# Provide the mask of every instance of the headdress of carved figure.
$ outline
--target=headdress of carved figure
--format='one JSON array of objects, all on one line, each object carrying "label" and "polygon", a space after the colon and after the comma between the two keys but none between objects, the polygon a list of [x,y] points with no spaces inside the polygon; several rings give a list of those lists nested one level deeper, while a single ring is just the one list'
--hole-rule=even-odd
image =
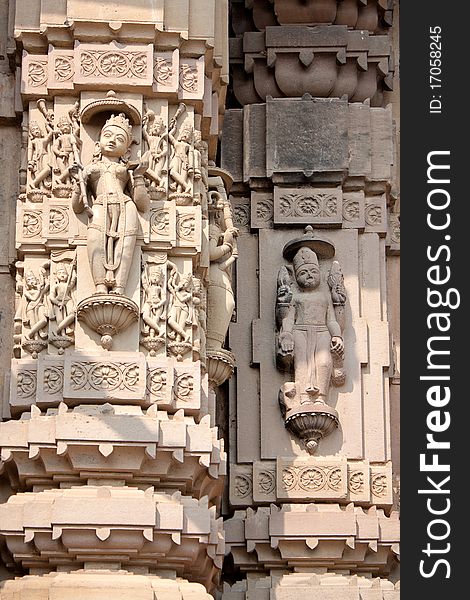
[{"label": "headdress of carved figure", "polygon": [[37,280],[36,276],[33,271],[29,269],[25,272],[24,277],[25,280],[28,286],[35,285],[37,284]]},{"label": "headdress of carved figure", "polygon": [[130,144],[132,139],[132,126],[127,118],[124,113],[119,113],[117,116],[113,114],[105,123],[102,129],[103,130],[110,126],[114,126],[118,127],[124,131],[128,139],[128,144]]},{"label": "headdress of carved figure", "polygon": [[34,121],[30,121],[29,128],[30,128],[30,132],[33,133],[35,132],[40,134],[41,133],[41,129],[38,122],[33,120]]},{"label": "headdress of carved figure", "polygon": [[180,133],[179,138],[182,139],[186,138],[187,142],[191,140],[193,136],[193,129],[190,123],[186,122],[182,125]]},{"label": "headdress of carved figure", "polygon": [[305,247],[301,247],[298,251],[294,257],[293,262],[294,272],[296,272],[302,267],[306,266],[306,265],[310,266],[315,265],[318,270],[319,265],[317,256],[315,252],[309,248]]},{"label": "headdress of carved figure", "polygon": [[64,126],[70,126],[70,122],[68,118],[66,116],[62,116],[58,119],[57,124],[57,126],[60,128]]}]

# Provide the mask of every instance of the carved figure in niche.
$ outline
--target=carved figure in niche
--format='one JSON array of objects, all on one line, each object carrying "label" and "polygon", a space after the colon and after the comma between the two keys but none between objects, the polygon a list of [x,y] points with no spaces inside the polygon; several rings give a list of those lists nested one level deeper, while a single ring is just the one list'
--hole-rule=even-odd
[{"label": "carved figure in niche", "polygon": [[236,241],[239,231],[234,227],[231,204],[227,197],[222,177],[215,177],[210,181],[212,189],[209,193],[209,256],[210,260],[208,289],[207,296],[208,313],[207,334],[207,348],[211,350],[221,350],[235,306],[231,277],[231,266],[238,257],[238,250]]},{"label": "carved figure in niche", "polygon": [[168,332],[168,336],[178,342],[189,342],[191,338],[191,329],[187,328],[192,324],[192,278],[191,274],[185,274],[181,276],[176,269],[172,269],[168,279],[168,289],[170,293],[170,302],[168,318],[168,324],[173,331]]},{"label": "carved figure in niche", "polygon": [[146,173],[146,177],[152,181],[157,188],[162,188],[166,193],[166,184],[165,179],[168,173],[168,136],[164,122],[161,117],[156,117],[155,113],[151,110],[147,110],[144,116],[142,132],[143,137],[147,144],[149,153],[149,166]]},{"label": "carved figure in niche", "polygon": [[[54,132],[54,116],[52,111],[47,109],[44,100],[38,100],[37,104],[39,109],[45,118],[45,131],[44,133],[37,121],[31,121],[29,127],[30,140],[28,150],[28,169],[30,173],[30,200],[37,201],[51,189],[52,183],[51,177],[52,169],[52,143]],[[39,197],[36,198],[35,190],[40,192]]]},{"label": "carved figure in niche", "polygon": [[[296,382],[300,388],[299,392],[303,401],[325,402],[329,389],[333,365],[332,354],[343,355],[344,345],[339,324],[336,319],[330,292],[322,286],[321,273],[316,253],[307,246],[298,250],[293,259],[294,280],[291,289],[291,298],[288,309],[282,319],[279,340],[278,353],[282,359],[293,354]],[[283,284],[280,291],[280,298],[284,301],[286,297]]]},{"label": "carved figure in niche", "polygon": [[[17,292],[21,294],[21,298],[15,318],[15,321],[20,321],[22,326],[23,334],[21,345],[24,349],[31,353],[34,359],[43,350],[47,347],[48,331],[47,333],[48,317],[50,313],[50,306],[48,302],[49,280],[47,272],[50,263],[46,263],[40,267],[37,274],[30,268],[24,272],[24,276],[17,279]],[[21,265],[17,263],[19,269]]]},{"label": "carved figure in niche", "polygon": [[59,348],[59,353],[63,353],[63,349],[73,343],[74,328],[76,311],[76,284],[77,280],[76,267],[76,256],[70,265],[66,261],[62,261],[57,264],[55,275],[55,279],[50,288],[49,298],[51,309],[50,319],[55,320],[56,326],[51,341],[55,346]]},{"label": "carved figure in niche", "polygon": [[[69,118],[65,116],[60,117],[57,122],[57,131],[55,139],[52,146],[52,150],[55,157],[54,177],[55,181],[55,186],[61,189],[69,190],[74,178],[71,173],[79,162],[79,150],[81,146],[80,133],[80,127],[78,117],[78,108],[76,105],[69,113]],[[61,195],[59,191],[55,191],[55,193]]]},{"label": "carved figure in niche", "polygon": [[132,127],[124,113],[110,116],[102,128],[93,161],[82,170],[82,181],[85,188],[77,186],[72,198],[74,211],[78,213],[83,212],[89,204],[93,207],[88,224],[87,243],[88,256],[96,294],[124,294],[130,268],[132,262],[138,227],[138,211],[145,212],[149,207],[149,197],[143,176],[149,166],[144,159],[135,167],[131,167],[127,161],[132,140]]},{"label": "carved figure in niche", "polygon": [[165,342],[166,323],[165,322],[165,305],[166,301],[164,284],[165,282],[165,274],[162,266],[155,263],[150,258],[143,263],[142,276],[142,323],[141,328],[142,334],[141,343],[149,350],[151,355],[155,355],[155,351]]},{"label": "carved figure in niche", "polygon": [[318,257],[328,258],[334,255],[334,245],[313,235],[313,230],[309,225],[303,238],[294,240],[286,245],[283,252],[285,257],[292,261],[292,265],[284,266],[279,270],[276,307],[276,319],[279,331],[277,346],[277,360],[279,369],[294,371],[294,381],[286,382],[280,391],[280,401],[287,428],[306,441],[307,449],[313,453],[321,437],[329,433],[338,423],[336,411],[326,406],[330,384],[341,385],[344,381],[343,361],[344,347],[342,332],[333,301],[344,310],[346,296],[340,265],[335,261],[328,277],[328,283],[323,279]]},{"label": "carved figure in niche", "polygon": [[170,144],[170,161],[169,166],[170,184],[169,186],[175,198],[179,196],[192,198],[191,191],[192,181],[189,170],[190,164],[190,154],[192,150],[193,136],[193,129],[189,122],[184,122],[181,127],[178,133],[178,117],[186,111],[186,106],[181,103],[175,115],[170,121],[168,137]]},{"label": "carved figure in niche", "polygon": [[23,310],[23,324],[29,326],[30,330],[25,336],[30,339],[41,339],[45,340],[48,336],[46,328],[48,320],[47,317],[48,312],[46,304],[47,293],[49,289],[49,284],[45,269],[41,266],[38,276],[30,269],[25,272],[24,279],[23,297],[24,301]]}]

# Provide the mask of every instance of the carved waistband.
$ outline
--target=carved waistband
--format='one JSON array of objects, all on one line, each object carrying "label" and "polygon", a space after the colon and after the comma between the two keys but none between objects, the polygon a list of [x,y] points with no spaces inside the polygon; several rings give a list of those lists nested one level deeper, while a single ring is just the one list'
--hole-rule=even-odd
[{"label": "carved waistband", "polygon": [[326,325],[322,325],[306,324],[305,325],[299,324],[295,324],[292,330],[305,331],[325,332],[329,332],[328,328]]}]

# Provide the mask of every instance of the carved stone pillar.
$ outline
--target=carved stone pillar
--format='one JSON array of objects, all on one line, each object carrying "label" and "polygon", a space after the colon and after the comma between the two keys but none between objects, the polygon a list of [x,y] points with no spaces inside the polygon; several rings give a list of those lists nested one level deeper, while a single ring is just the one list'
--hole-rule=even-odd
[{"label": "carved stone pillar", "polygon": [[[394,72],[397,51],[393,2],[232,0],[230,51],[231,79],[230,109],[225,114],[222,147],[222,164],[234,177],[231,193],[240,250],[236,280],[237,315],[230,327],[230,343],[237,360],[235,375],[230,382],[230,506],[237,511],[226,523],[227,560],[247,578],[224,588],[223,600],[348,597],[352,586],[372,585],[378,597],[396,597],[398,533],[394,476],[398,473],[397,439],[391,436],[396,403],[397,365],[389,350],[398,340],[390,331],[388,298],[393,298],[399,238],[396,132],[398,112],[392,112]],[[373,545],[358,533],[366,519],[375,532]],[[366,584],[361,575],[380,577]],[[393,329],[397,319],[392,308]]]},{"label": "carved stone pillar", "polygon": [[[205,599],[217,588],[224,553],[224,533],[219,511],[225,472],[225,453],[215,424],[215,388],[233,374],[233,356],[223,345],[234,304],[230,270],[238,255],[236,227],[227,195],[231,176],[214,165],[228,79],[228,0],[87,3],[82,0],[56,3],[18,0],[5,18],[17,44],[8,50],[19,65],[16,111],[23,114],[23,143],[12,149],[11,168],[21,173],[16,201],[15,312],[11,315],[13,352],[4,423],[0,424],[1,465],[7,489],[0,505],[0,552],[9,574],[0,586],[1,600],[40,598],[111,597]],[[1,270],[9,264],[2,256]]]}]

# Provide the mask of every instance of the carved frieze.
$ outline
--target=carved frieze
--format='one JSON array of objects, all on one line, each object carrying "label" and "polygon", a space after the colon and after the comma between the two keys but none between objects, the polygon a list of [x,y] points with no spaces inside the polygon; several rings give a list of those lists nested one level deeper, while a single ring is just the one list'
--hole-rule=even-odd
[{"label": "carved frieze", "polygon": [[376,197],[370,197],[366,196],[365,201],[364,213],[365,221],[365,232],[374,232],[384,236],[387,234],[387,217],[386,196],[384,195]]},{"label": "carved frieze", "polygon": [[318,459],[314,462],[304,461],[300,459],[289,460],[277,459],[277,495],[279,499],[301,498],[308,499],[329,499],[339,500],[347,498],[347,471],[345,461],[331,460],[332,461]]},{"label": "carved frieze", "polygon": [[364,212],[365,208],[365,200],[363,191],[356,191],[354,192],[343,192],[343,198],[342,215],[343,219],[342,226],[344,228],[352,228],[363,229],[365,226],[365,216]]},{"label": "carved frieze", "polygon": [[260,229],[272,227],[274,216],[274,202],[272,193],[261,192],[253,191],[251,195],[251,226],[255,229]]},{"label": "carved frieze", "polygon": [[306,224],[327,225],[331,226],[336,225],[341,225],[342,221],[342,193],[341,188],[282,188],[275,185],[274,192],[274,222],[277,224]]},{"label": "carved frieze", "polygon": [[169,93],[178,93],[179,80],[178,76],[179,72],[179,53],[178,49],[171,51],[163,52],[158,52],[154,54],[153,76],[153,88],[154,92]]},{"label": "carved frieze", "polygon": [[255,461],[252,465],[230,464],[230,504],[234,507],[245,507],[251,504],[266,505],[275,502],[333,501],[343,504],[352,502],[366,506],[374,505],[386,508],[393,504],[392,472],[390,463],[372,465],[367,461],[358,461],[340,457],[300,457],[294,458],[278,457],[276,461]]},{"label": "carved frieze", "polygon": [[125,401],[143,401],[145,397],[146,377],[146,367],[144,355],[140,353],[113,353],[111,357],[80,354],[65,355],[65,371],[69,373],[64,386],[64,398],[73,401],[106,401],[110,400]]},{"label": "carved frieze", "polygon": [[152,45],[122,44],[114,41],[109,44],[97,44],[79,43],[75,49],[75,84],[80,85],[106,86],[107,88],[124,86],[151,86],[153,78],[153,50]]}]

